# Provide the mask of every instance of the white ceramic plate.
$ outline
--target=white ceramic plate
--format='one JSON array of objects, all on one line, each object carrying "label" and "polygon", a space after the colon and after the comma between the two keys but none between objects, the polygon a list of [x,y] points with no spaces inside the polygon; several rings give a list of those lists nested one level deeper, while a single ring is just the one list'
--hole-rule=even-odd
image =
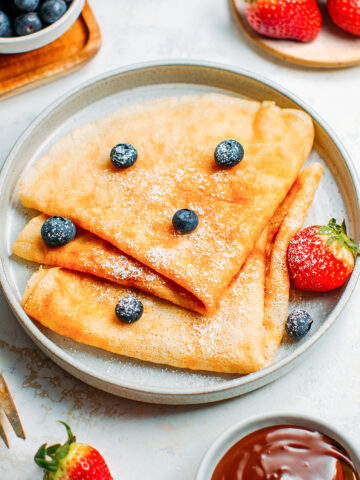
[{"label": "white ceramic plate", "polygon": [[331,438],[343,446],[350,457],[357,471],[360,471],[360,453],[351,439],[347,438],[339,431],[323,420],[318,419],[314,417],[282,412],[269,414],[254,416],[236,424],[222,434],[214,443],[206,453],[201,463],[195,480],[209,480],[220,460],[231,447],[242,438],[251,433],[262,428],[277,425],[290,425],[303,427],[311,430],[315,430]]},{"label": "white ceramic plate", "polygon": [[94,386],[117,395],[147,402],[175,404],[206,403],[240,395],[264,385],[284,374],[296,364],[302,354],[315,344],[335,320],[352,292],[359,274],[360,266],[358,262],[347,286],[329,294],[292,294],[290,309],[300,305],[311,313],[315,321],[311,331],[307,337],[298,343],[282,344],[273,365],[259,372],[244,376],[195,372],[150,364],[111,354],[95,348],[85,346],[57,335],[35,323],[22,311],[20,301],[28,278],[38,266],[21,260],[11,255],[11,247],[17,235],[34,212],[24,211],[16,195],[17,185],[25,170],[42,156],[56,140],[79,125],[95,119],[123,105],[139,102],[151,98],[214,91],[243,96],[258,100],[275,100],[281,107],[300,107],[312,114],[316,127],[316,150],[312,152],[310,160],[319,160],[325,165],[325,171],[308,218],[307,224],[327,222],[332,215],[340,220],[346,218],[351,236],[359,240],[359,187],[355,172],[347,154],[336,137],[311,109],[289,93],[265,80],[249,73],[218,65],[183,63],[149,64],[124,68],[107,74],[70,92],[42,113],[20,138],[9,155],[0,176],[0,280],[9,302],[21,324],[35,343],[57,363],[73,375]]}]

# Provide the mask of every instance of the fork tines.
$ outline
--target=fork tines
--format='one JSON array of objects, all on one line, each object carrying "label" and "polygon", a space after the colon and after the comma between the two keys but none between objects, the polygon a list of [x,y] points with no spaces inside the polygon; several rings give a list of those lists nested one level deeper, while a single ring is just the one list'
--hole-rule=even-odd
[{"label": "fork tines", "polygon": [[[16,408],[4,378],[2,374],[0,374],[0,409],[2,409],[9,421],[14,431],[19,438],[25,439],[25,434]],[[3,440],[9,449],[9,444],[2,421],[1,416],[0,417],[0,436]]]}]

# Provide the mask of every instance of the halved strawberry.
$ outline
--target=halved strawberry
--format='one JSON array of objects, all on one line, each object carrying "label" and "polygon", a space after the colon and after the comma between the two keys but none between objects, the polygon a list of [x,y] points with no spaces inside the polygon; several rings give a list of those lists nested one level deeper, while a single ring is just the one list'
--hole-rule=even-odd
[{"label": "halved strawberry", "polygon": [[325,292],[339,287],[343,285],[353,271],[355,260],[357,255],[360,251],[357,245],[347,236],[345,220],[341,226],[337,224],[335,219],[331,219],[327,226],[313,226],[305,228],[293,237],[289,243],[287,257],[290,276],[293,283],[296,287],[302,290]]},{"label": "halved strawberry", "polygon": [[69,426],[65,422],[60,422],[66,427],[68,438],[64,445],[56,444],[49,447],[45,444],[40,447],[34,458],[37,465],[44,469],[44,480],[114,480],[101,454],[95,449],[88,445],[76,442],[76,438],[73,434]]},{"label": "halved strawberry", "polygon": [[270,37],[276,38],[293,39],[304,42],[308,42],[314,40],[320,32],[322,21],[321,13],[315,0],[246,0],[246,5],[245,14],[250,25],[257,33]]}]

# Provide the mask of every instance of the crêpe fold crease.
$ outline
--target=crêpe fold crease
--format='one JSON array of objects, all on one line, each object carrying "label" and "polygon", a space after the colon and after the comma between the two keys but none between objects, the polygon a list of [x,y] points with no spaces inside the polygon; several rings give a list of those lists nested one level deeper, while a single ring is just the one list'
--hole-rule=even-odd
[{"label": "cr\u00eape fold crease", "polygon": [[203,314],[207,313],[203,303],[192,294],[177,284],[147,267],[135,259],[119,251],[116,247],[96,236],[78,227],[75,239],[66,245],[59,247],[50,247],[46,245],[41,236],[41,228],[43,224],[49,217],[42,214],[29,221],[17,238],[11,250],[14,254],[24,259],[46,265],[57,266],[90,274],[106,279],[130,288],[136,288],[144,292],[152,294],[180,306]]}]

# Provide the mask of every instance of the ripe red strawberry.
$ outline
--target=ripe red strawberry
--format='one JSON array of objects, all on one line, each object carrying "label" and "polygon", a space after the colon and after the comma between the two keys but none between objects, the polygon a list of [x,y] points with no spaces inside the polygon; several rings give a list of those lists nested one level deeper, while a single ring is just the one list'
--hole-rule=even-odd
[{"label": "ripe red strawberry", "polygon": [[65,422],[60,422],[66,427],[68,438],[64,445],[56,444],[49,447],[45,444],[41,446],[35,456],[35,463],[45,470],[43,480],[114,480],[103,458],[97,450],[90,446],[76,442],[76,438],[72,433],[70,428]]},{"label": "ripe red strawberry", "polygon": [[353,270],[356,256],[360,251],[355,242],[348,237],[346,233],[346,226],[344,220],[341,226],[337,225],[335,219],[331,219],[327,226],[313,226],[305,228],[293,237],[289,244],[287,255],[288,265],[292,281],[295,286],[302,290],[325,292],[339,287],[343,285]]},{"label": "ripe red strawberry", "polygon": [[320,32],[322,21],[321,15],[316,0],[246,0],[247,3],[245,13],[250,26],[257,32],[268,37],[278,38],[293,39],[304,42],[308,42],[314,40]]},{"label": "ripe red strawberry", "polygon": [[327,5],[328,12],[334,23],[344,30],[355,35],[360,36],[360,0],[328,0]]}]

